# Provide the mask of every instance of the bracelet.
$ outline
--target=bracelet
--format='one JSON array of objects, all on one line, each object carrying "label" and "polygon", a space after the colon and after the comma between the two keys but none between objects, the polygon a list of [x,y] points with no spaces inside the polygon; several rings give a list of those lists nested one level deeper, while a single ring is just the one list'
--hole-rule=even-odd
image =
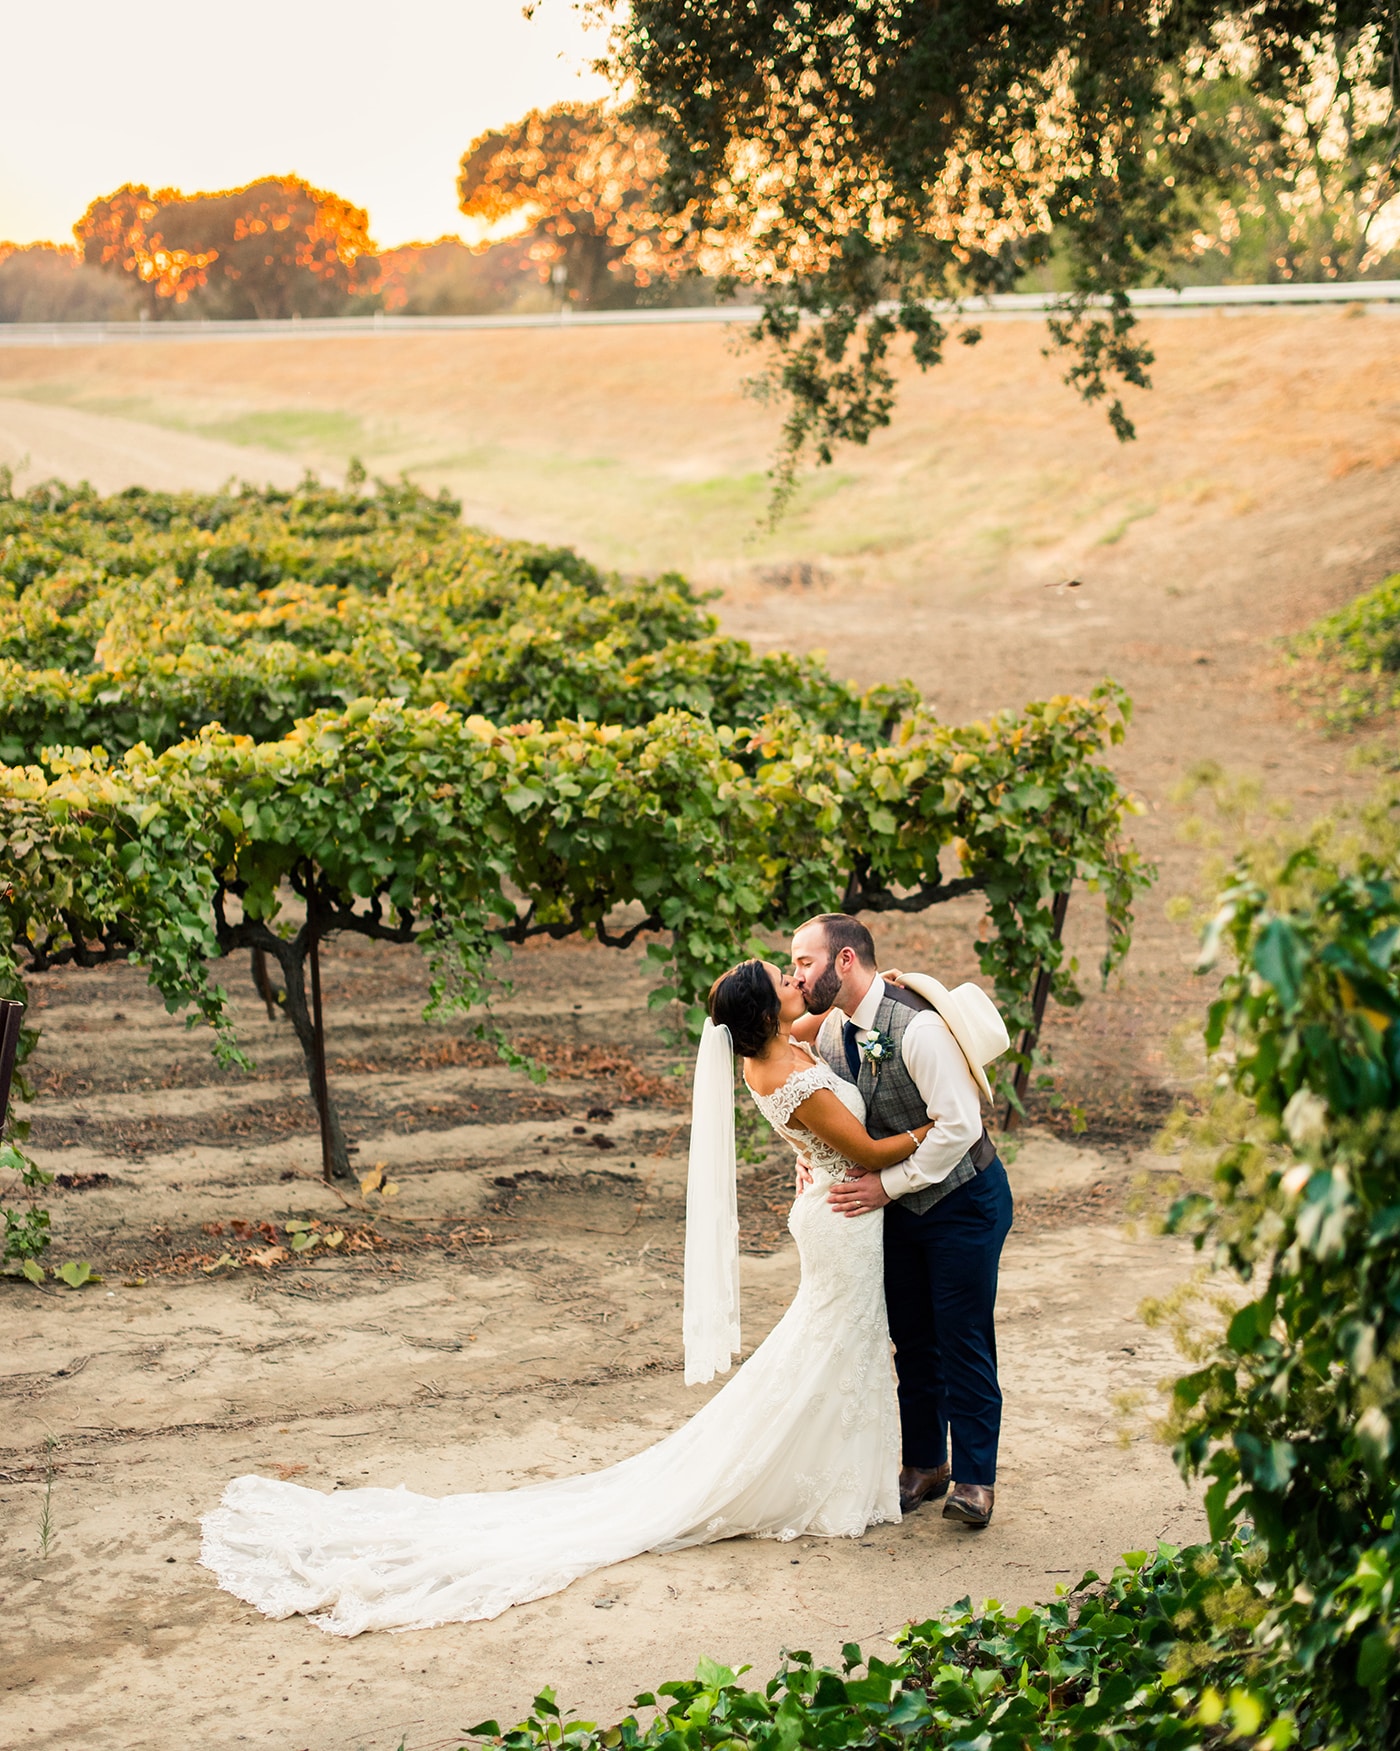
[{"label": "bracelet", "polygon": [[912,1140],[915,1146],[915,1150],[921,1146],[921,1141],[912,1130],[907,1130],[905,1134]]}]

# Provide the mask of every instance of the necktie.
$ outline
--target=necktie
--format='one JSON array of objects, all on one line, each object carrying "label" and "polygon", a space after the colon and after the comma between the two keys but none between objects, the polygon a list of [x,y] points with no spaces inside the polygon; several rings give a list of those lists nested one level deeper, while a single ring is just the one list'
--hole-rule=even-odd
[{"label": "necktie", "polygon": [[846,1061],[853,1079],[858,1080],[861,1066],[857,1038],[858,1030],[854,1022],[848,1020],[843,1023],[843,1036]]}]

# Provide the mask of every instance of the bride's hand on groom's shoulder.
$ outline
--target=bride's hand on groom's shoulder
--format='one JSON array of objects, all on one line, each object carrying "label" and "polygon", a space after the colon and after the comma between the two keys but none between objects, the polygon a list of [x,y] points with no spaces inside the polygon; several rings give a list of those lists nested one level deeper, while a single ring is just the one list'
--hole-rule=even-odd
[{"label": "bride's hand on groom's shoulder", "polygon": [[881,972],[879,976],[888,984],[903,986],[903,975],[900,969],[890,969]]}]

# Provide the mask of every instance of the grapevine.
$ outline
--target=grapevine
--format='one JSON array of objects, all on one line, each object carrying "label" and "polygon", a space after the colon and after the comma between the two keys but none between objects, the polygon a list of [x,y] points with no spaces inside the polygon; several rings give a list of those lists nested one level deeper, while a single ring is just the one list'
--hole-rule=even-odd
[{"label": "grapevine", "polygon": [[0,759],[25,764],[50,745],[100,746],[114,754],[140,743],[163,749],[214,723],[262,741],[284,736],[302,718],[368,697],[447,705],[502,722],[580,718],[636,726],[673,707],[737,725],[786,704],[831,731],[860,738],[885,736],[916,697],[908,687],[876,689],[867,699],[829,675],[817,661],[780,654],[756,658],[744,642],[720,637],[699,596],[678,576],[629,580],[605,575],[568,550],[505,542],[458,524],[456,503],[382,485],[374,495],[336,493],[310,482],[296,495],[248,491],[212,499],[131,492],[106,500],[46,487],[18,500],[0,497]]},{"label": "grapevine", "polygon": [[[0,854],[12,876],[0,905],[0,977],[128,955],[144,966],[169,1007],[209,1026],[222,1056],[241,1057],[210,963],[249,950],[260,994],[287,1012],[311,1069],[316,1038],[305,978],[310,946],[340,930],[422,948],[431,961],[436,1008],[481,1000],[496,951],[537,935],[587,934],[622,948],[647,935],[659,1002],[677,998],[695,1023],[698,995],[717,970],[771,933],[823,910],[911,910],[981,891],[992,927],[977,949],[1012,1028],[1024,1028],[1037,972],[1048,968],[1062,1003],[1078,995],[1053,924],[1053,898],[1079,879],[1103,891],[1109,928],[1106,970],[1126,951],[1133,896],[1149,877],[1122,833],[1129,802],[1101,757],[1123,734],[1129,706],[1114,686],[956,728],[938,724],[906,683],[858,693],[811,658],[764,655],[720,634],[700,595],[675,574],[645,580],[604,574],[570,550],[502,540],[461,526],[456,502],[406,485],[332,490],[309,479],[292,492],[238,490],[215,495],[99,494],[50,484],[16,499],[0,478],[0,817]],[[327,1120],[334,1166],[345,1173],[349,1154],[333,1111]]]},{"label": "grapevine", "polygon": [[815,729],[789,710],[741,730],[672,710],[639,727],[580,723],[498,725],[448,709],[366,699],[307,719],[282,739],[260,743],[213,726],[160,754],[138,745],[114,761],[99,750],[54,750],[40,763],[0,769],[0,853],[17,876],[0,907],[0,955],[33,969],[129,955],[145,966],[169,1006],[211,1026],[219,1052],[238,1058],[223,989],[209,978],[208,963],[240,949],[261,949],[280,965],[290,1014],[306,1048],[304,962],[310,936],[342,931],[418,945],[432,961],[434,1006],[468,1005],[481,997],[492,953],[503,944],[581,933],[621,948],[654,931],[649,953],[662,972],[654,998],[694,1005],[707,980],[759,938],[825,909],[910,909],[982,890],[996,928],[978,948],[1011,1027],[1024,1026],[1034,968],[1049,956],[1062,1000],[1074,1000],[1073,970],[1062,964],[1048,924],[1054,893],[1079,878],[1103,892],[1110,929],[1106,968],[1126,952],[1133,896],[1149,875],[1122,833],[1129,802],[1100,755],[1124,733],[1127,701],[1109,685],[1085,699],[1061,698],[959,728],[913,713],[892,743],[868,745]]}]

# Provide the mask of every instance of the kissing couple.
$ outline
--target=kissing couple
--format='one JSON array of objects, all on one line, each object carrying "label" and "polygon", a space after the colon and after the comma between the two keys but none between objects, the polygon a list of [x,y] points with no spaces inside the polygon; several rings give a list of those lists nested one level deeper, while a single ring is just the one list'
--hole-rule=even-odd
[{"label": "kissing couple", "polygon": [[335,1635],[484,1619],[562,1589],[584,1574],[648,1551],[669,1551],[735,1537],[855,1536],[941,1498],[947,1518],[978,1529],[991,1521],[1001,1412],[993,1321],[999,1258],[1013,1216],[1007,1176],[982,1124],[982,1102],[992,1098],[984,1067],[1008,1048],[1007,1031],[993,1003],[971,983],[951,991],[922,975],[880,976],[870,931],[848,915],[822,914],[794,933],[791,975],[760,959],[743,962],[713,984],[695,1071],[687,1201],[683,1335],[687,1385],[727,1373],[741,1346],[733,1058],[738,1055],[748,1095],[797,1157],[797,1193],[789,1219],[801,1263],[800,1287],[780,1322],[735,1374],[685,1425],[644,1451],[601,1471],[510,1490],[429,1498],[398,1487],[324,1492],[255,1475],[234,1479],[205,1521],[201,1560],[225,1589],[274,1619],[300,1614]]}]

